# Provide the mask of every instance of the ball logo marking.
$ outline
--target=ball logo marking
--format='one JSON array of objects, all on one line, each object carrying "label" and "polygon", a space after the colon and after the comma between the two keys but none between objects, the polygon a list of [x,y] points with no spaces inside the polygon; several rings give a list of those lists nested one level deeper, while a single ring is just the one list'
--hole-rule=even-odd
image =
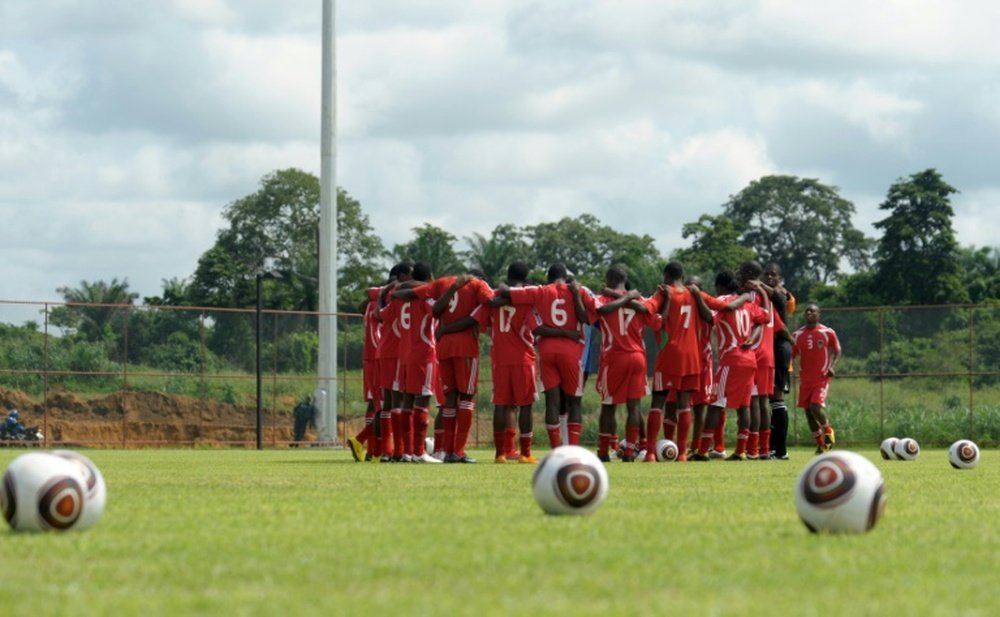
[{"label": "ball logo marking", "polygon": [[835,456],[831,456],[816,462],[807,474],[804,492],[805,499],[811,504],[821,507],[832,507],[836,505],[851,492],[856,482],[855,475],[846,462]]},{"label": "ball logo marking", "polygon": [[590,503],[598,493],[600,482],[589,466],[581,463],[572,463],[562,467],[556,474],[556,493],[565,504],[571,507],[578,508],[583,507]]},{"label": "ball logo marking", "polygon": [[83,508],[84,498],[83,489],[75,479],[68,477],[59,477],[53,479],[40,490],[40,497],[38,501],[39,515],[44,524],[53,529],[60,530],[69,529],[79,518]]}]

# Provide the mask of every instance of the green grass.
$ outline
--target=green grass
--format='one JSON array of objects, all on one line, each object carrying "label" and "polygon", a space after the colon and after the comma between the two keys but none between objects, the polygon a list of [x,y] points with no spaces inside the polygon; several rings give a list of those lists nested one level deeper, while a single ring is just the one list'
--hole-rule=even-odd
[{"label": "green grass", "polygon": [[[108,507],[100,523],[89,531],[59,535],[0,532],[0,613],[7,615],[183,615],[611,615],[994,615],[1000,610],[994,583],[1000,544],[999,457],[988,449],[975,471],[952,471],[943,450],[926,450],[915,462],[883,462],[874,450],[862,451],[882,469],[889,493],[886,514],[873,531],[863,536],[812,535],[798,520],[792,498],[794,480],[811,453],[793,450],[791,462],[609,465],[610,495],[601,508],[590,517],[553,517],[542,514],[530,496],[532,466],[515,465],[432,466],[355,464],[345,451],[309,449],[296,451],[88,450],[109,484]],[[1,466],[21,452],[0,449]]]}]

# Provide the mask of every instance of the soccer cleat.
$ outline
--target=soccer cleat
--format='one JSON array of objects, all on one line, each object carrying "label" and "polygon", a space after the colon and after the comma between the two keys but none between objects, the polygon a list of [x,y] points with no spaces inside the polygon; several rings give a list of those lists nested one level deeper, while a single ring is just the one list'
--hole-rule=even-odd
[{"label": "soccer cleat", "polygon": [[359,440],[354,437],[349,437],[348,442],[351,453],[356,462],[361,462],[364,458],[365,452],[363,444]]},{"label": "soccer cleat", "polygon": [[447,456],[447,455],[443,450],[439,450],[434,452],[432,456],[436,459],[443,462]]},{"label": "soccer cleat", "polygon": [[409,454],[404,454],[400,457],[399,462],[406,463],[411,463],[416,462],[414,456]]},{"label": "soccer cleat", "polygon": [[759,456],[757,455],[751,455],[747,454],[744,460],[750,460],[754,461],[759,460]]},{"label": "soccer cleat", "polygon": [[505,455],[497,455],[494,460],[495,465],[496,464],[504,464],[508,461]]},{"label": "soccer cleat", "polygon": [[609,455],[607,454],[602,454],[598,453],[598,456],[597,454],[599,460],[605,463],[610,463],[611,460]]},{"label": "soccer cleat", "polygon": [[730,461],[746,461],[747,457],[745,453],[738,453],[734,452],[734,453],[725,458],[725,460]]},{"label": "soccer cleat", "polygon": [[538,464],[538,459],[531,455],[521,455],[518,459],[518,463],[523,464]]},{"label": "soccer cleat", "polygon": [[447,463],[464,463],[469,464],[476,463],[477,460],[468,456],[464,454],[461,455],[454,453],[446,455],[444,462]]},{"label": "soccer cleat", "polygon": [[823,438],[825,446],[827,451],[831,450],[836,442],[835,434],[834,430],[831,426],[827,426],[824,433]]},{"label": "soccer cleat", "polygon": [[643,462],[657,462],[655,454],[651,453],[652,452],[647,452],[643,459]]},{"label": "soccer cleat", "polygon": [[723,451],[711,450],[708,454],[710,459],[726,459],[727,455],[726,451],[724,449]]},{"label": "soccer cleat", "polygon": [[688,456],[688,460],[694,462],[707,462],[711,460],[708,455],[697,452],[693,452]]},{"label": "soccer cleat", "polygon": [[520,457],[520,453],[519,450],[515,449],[516,450],[507,451],[509,452],[505,453],[505,457],[510,460],[516,460]]},{"label": "soccer cleat", "polygon": [[826,446],[817,446],[815,453],[817,455],[825,453],[827,451],[825,447]]},{"label": "soccer cleat", "polygon": [[365,462],[370,462],[377,459],[373,457],[370,453],[366,453],[364,458]]},{"label": "soccer cleat", "polygon": [[789,457],[788,452],[781,454],[776,454],[775,457],[776,460],[786,461],[790,460]]},{"label": "soccer cleat", "polygon": [[377,459],[377,462],[382,463],[389,463],[393,462],[393,460],[391,456],[387,455],[383,455]]},{"label": "soccer cleat", "polygon": [[420,463],[427,463],[440,464],[443,462],[430,454],[426,452],[419,456],[415,455],[413,457],[413,462]]},{"label": "soccer cleat", "polygon": [[686,453],[680,453],[677,458],[675,462],[687,462],[688,460],[688,454]]}]

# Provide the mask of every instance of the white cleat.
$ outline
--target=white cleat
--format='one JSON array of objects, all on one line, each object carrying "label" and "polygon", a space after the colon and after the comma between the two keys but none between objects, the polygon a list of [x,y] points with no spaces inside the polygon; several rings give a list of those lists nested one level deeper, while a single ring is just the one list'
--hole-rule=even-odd
[{"label": "white cleat", "polygon": [[432,455],[425,452],[424,454],[418,456],[416,455],[413,456],[413,462],[433,463],[438,464],[443,463],[443,461],[436,458]]},{"label": "white cleat", "polygon": [[407,454],[403,454],[400,462],[407,463],[418,462],[415,456]]},{"label": "white cleat", "polygon": [[713,449],[709,453],[708,455],[710,459],[725,459],[728,453],[724,450],[720,452]]},{"label": "white cleat", "polygon": [[446,456],[445,452],[441,450],[437,451],[435,451],[432,456],[439,461],[443,462]]}]

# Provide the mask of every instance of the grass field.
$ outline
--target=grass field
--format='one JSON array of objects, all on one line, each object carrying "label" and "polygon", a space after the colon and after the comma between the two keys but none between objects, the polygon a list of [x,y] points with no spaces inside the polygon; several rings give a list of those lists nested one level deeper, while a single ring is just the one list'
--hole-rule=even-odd
[{"label": "grass field", "polygon": [[[985,450],[978,468],[967,472],[950,469],[945,450],[925,450],[915,462],[882,462],[874,449],[860,451],[878,464],[886,479],[889,506],[875,530],[863,536],[812,535],[798,520],[792,497],[793,481],[812,453],[795,449],[790,462],[679,464],[609,464],[610,494],[603,506],[589,518],[544,516],[531,497],[532,465],[356,465],[345,450],[299,450],[98,450],[86,452],[104,472],[109,488],[108,508],[98,526],[85,532],[35,535],[0,531],[0,615],[403,615],[414,617],[473,615],[852,615],[997,615],[1000,609],[995,583],[1000,549],[1000,457],[995,450]],[[2,468],[23,451],[0,450]]]}]

